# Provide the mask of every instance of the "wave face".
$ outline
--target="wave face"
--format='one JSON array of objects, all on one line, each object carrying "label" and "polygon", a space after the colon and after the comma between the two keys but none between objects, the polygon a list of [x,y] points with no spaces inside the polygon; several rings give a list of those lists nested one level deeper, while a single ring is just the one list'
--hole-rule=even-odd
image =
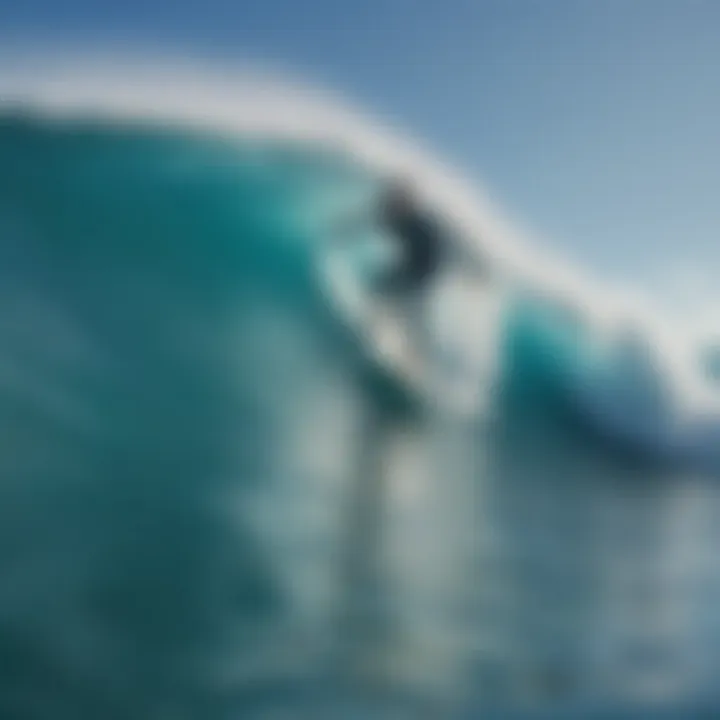
[{"label": "wave face", "polygon": [[716,598],[720,590],[714,416],[682,422],[675,398],[646,338],[634,332],[604,336],[574,306],[544,300],[528,284],[503,288],[502,321],[481,337],[493,352],[495,373],[475,416],[458,418],[408,395],[399,377],[370,361],[317,282],[318,222],[327,208],[371,189],[374,175],[347,155],[307,142],[265,139],[151,123],[61,118],[6,108],[0,116],[0,375],[2,587],[0,591],[0,716],[10,718],[264,717],[263,712],[329,712],[331,716],[413,717],[434,702],[441,717],[463,716],[468,707],[562,710],[713,702],[720,667]]}]

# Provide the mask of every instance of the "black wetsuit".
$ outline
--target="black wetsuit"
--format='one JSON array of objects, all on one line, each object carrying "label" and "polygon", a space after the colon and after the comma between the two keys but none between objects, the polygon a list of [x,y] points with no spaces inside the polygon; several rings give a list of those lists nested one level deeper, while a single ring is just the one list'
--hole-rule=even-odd
[{"label": "black wetsuit", "polygon": [[388,281],[387,289],[400,292],[421,289],[432,279],[439,267],[441,259],[441,232],[435,220],[429,214],[415,213],[407,213],[400,216],[385,218],[385,226],[400,247],[403,258],[399,268],[394,271]]}]

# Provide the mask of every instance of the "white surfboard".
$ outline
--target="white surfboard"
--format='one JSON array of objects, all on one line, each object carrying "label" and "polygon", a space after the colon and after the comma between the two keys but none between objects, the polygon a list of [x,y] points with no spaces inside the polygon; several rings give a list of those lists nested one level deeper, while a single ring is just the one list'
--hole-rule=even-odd
[{"label": "white surfboard", "polygon": [[320,277],[330,302],[338,311],[341,321],[348,323],[351,329],[359,337],[362,349],[371,356],[372,361],[378,363],[391,372],[413,392],[424,393],[426,389],[421,370],[421,359],[415,353],[408,330],[399,309],[388,300],[373,294],[367,286],[366,274],[353,253],[343,248],[331,248],[320,260]]},{"label": "white surfboard", "polygon": [[[371,361],[392,375],[394,379],[424,402],[464,415],[477,413],[485,380],[486,369],[479,371],[482,361],[475,350],[484,341],[475,325],[476,320],[486,326],[489,308],[497,298],[490,287],[473,284],[465,302],[466,310],[464,322],[458,312],[451,312],[444,318],[427,317],[428,326],[437,328],[436,341],[439,347],[463,362],[453,363],[453,368],[441,367],[434,358],[422,357],[414,343],[407,317],[400,306],[374,292],[368,277],[374,270],[363,266],[352,248],[339,244],[322,251],[318,264],[320,279],[329,301],[337,311],[340,320],[347,323],[359,338],[361,347]],[[456,291],[463,285],[461,275],[449,276],[449,283]],[[430,315],[440,305],[431,297],[425,308]]]}]

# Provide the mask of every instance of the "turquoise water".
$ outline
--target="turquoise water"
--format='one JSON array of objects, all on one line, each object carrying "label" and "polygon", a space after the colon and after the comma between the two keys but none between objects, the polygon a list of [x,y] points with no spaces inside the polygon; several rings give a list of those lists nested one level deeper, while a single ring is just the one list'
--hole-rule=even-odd
[{"label": "turquoise water", "polygon": [[[714,701],[718,677],[720,566],[716,558],[720,511],[712,472],[668,461],[654,425],[614,433],[586,387],[583,328],[535,303],[510,305],[498,340],[499,371],[489,412],[461,419],[432,411],[386,371],[367,361],[356,338],[320,291],[315,271],[320,210],[341,191],[359,192],[372,181],[348,160],[313,147],[248,141],[156,126],[61,121],[7,113],[0,118],[0,401],[0,514],[0,716],[4,718],[221,718],[300,717],[469,717],[473,708],[581,716],[590,709],[667,707]],[[627,396],[626,414],[661,416],[659,395],[652,414]]]}]

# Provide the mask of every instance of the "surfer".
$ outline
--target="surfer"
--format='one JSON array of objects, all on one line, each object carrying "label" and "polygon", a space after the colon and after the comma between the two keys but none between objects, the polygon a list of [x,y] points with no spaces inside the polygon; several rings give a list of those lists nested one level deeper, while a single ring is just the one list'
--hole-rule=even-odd
[{"label": "surfer", "polygon": [[[444,393],[440,388],[458,385],[459,377],[470,372],[474,379],[475,366],[469,369],[462,353],[452,349],[435,334],[432,321],[433,299],[441,275],[486,284],[490,281],[490,270],[487,259],[467,248],[467,244],[437,213],[427,206],[409,182],[403,179],[394,179],[382,187],[378,198],[359,212],[352,212],[334,226],[334,234],[344,245],[349,241],[377,248],[374,228],[395,251],[393,262],[378,264],[371,260],[369,266],[359,261],[352,281],[365,289],[367,320],[365,327],[375,345],[386,346],[394,362],[400,360],[415,379],[427,387],[429,381],[434,392]],[[404,341],[400,357],[397,353],[397,340]],[[390,350],[388,342],[393,344],[395,350]]]},{"label": "surfer", "polygon": [[399,246],[400,260],[380,282],[380,290],[401,294],[423,295],[440,270],[443,241],[442,233],[439,224],[429,211],[422,208],[409,185],[402,181],[393,181],[384,191],[379,204],[379,223]]},{"label": "surfer", "polygon": [[428,299],[442,266],[443,250],[447,243],[438,218],[421,204],[410,185],[402,180],[394,180],[385,188],[379,203],[379,226],[385,230],[397,247],[398,261],[380,278],[377,289],[381,295],[389,298],[405,317],[409,347],[421,368],[430,369],[434,367],[437,353],[430,331],[429,304]]},{"label": "surfer", "polygon": [[426,365],[434,353],[430,342],[428,305],[427,299],[442,267],[444,250],[448,244],[446,234],[436,216],[423,206],[410,184],[401,178],[389,182],[382,190],[379,200],[372,209],[370,219],[358,217],[344,225],[345,229],[377,226],[398,251],[395,255],[398,260],[374,275],[369,281],[378,301],[376,319],[381,323],[388,306],[403,315],[411,353],[421,365]]}]

